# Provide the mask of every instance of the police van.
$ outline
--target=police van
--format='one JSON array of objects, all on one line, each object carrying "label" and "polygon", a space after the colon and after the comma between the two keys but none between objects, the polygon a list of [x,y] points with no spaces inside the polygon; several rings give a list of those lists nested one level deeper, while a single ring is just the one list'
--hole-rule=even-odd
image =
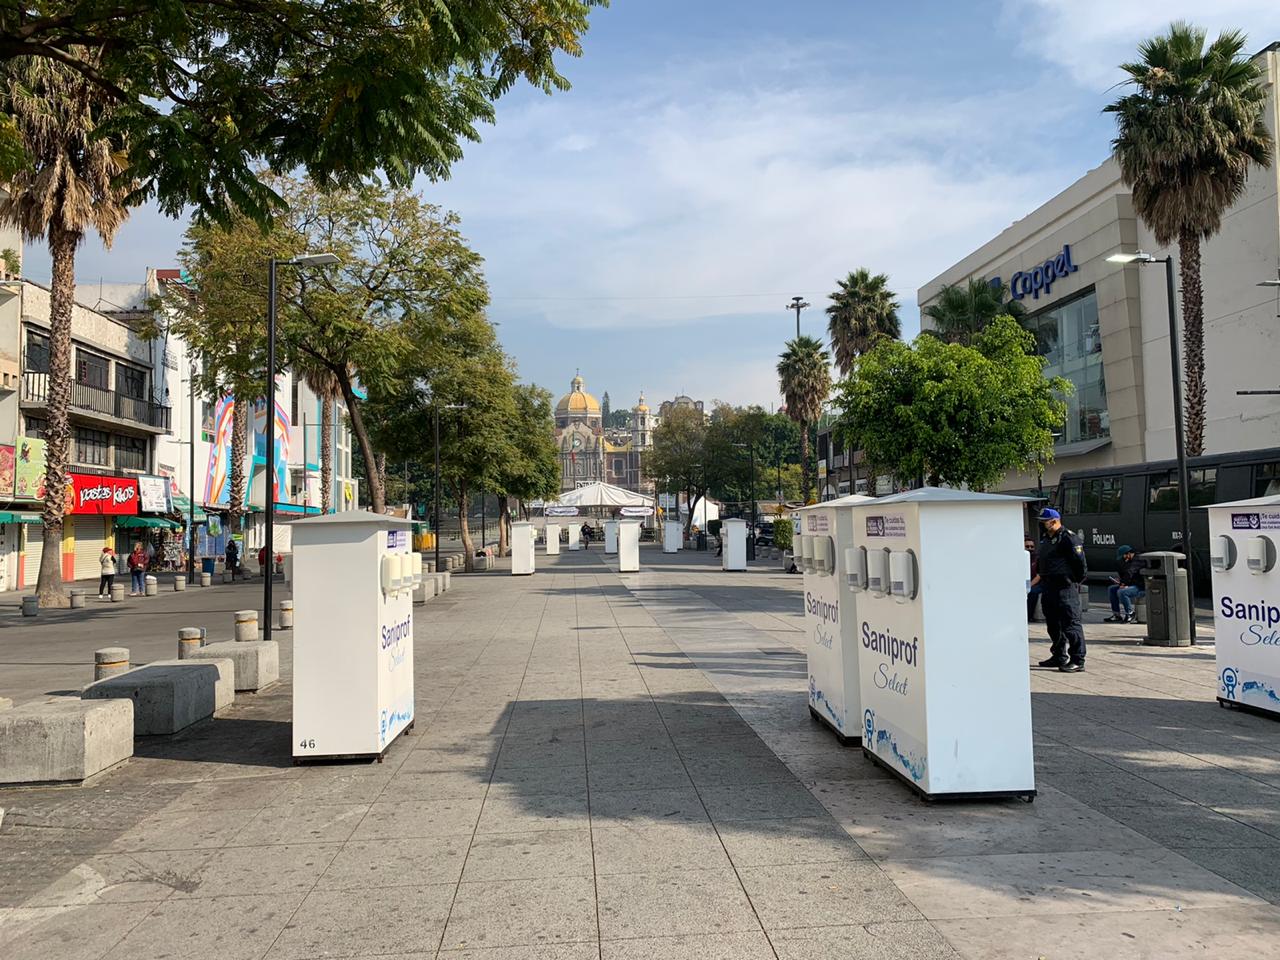
[{"label": "police van", "polygon": [[[1129,543],[1139,552],[1179,548],[1180,530],[1177,462],[1173,460],[1064,472],[1053,500],[1070,530],[1082,533],[1091,579],[1105,579],[1117,570],[1116,546]],[[1209,587],[1208,524],[1206,511],[1197,508],[1212,504],[1280,493],[1280,447],[1235,453],[1207,455],[1188,459],[1191,536],[1196,576],[1196,593],[1205,594]]]}]

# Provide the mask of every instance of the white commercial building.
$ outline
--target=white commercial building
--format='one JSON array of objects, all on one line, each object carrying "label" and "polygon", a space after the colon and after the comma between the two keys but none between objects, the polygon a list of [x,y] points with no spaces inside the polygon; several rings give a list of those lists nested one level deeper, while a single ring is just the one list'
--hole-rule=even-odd
[{"label": "white commercial building", "polygon": [[[1003,281],[1025,308],[1051,375],[1061,375],[1074,383],[1067,421],[1043,480],[1048,490],[1064,471],[1170,459],[1175,455],[1166,278],[1163,264],[1123,265],[1107,261],[1110,255],[1139,250],[1178,262],[1178,251],[1157,246],[1150,231],[1135,214],[1130,189],[1122,183],[1116,161],[1110,159],[921,287],[917,297],[923,311],[947,284],[962,284],[975,277]],[[1277,278],[1280,256],[1280,151],[1268,170],[1251,169],[1246,193],[1224,218],[1221,232],[1202,244],[1207,408],[1205,454],[1280,446],[1280,396],[1239,396],[1236,391],[1280,388],[1280,288],[1258,285]],[[1276,44],[1258,54],[1268,91],[1265,123],[1274,132],[1278,128],[1275,86],[1280,70]],[[1035,469],[1007,477],[1002,490],[1035,488]]]}]

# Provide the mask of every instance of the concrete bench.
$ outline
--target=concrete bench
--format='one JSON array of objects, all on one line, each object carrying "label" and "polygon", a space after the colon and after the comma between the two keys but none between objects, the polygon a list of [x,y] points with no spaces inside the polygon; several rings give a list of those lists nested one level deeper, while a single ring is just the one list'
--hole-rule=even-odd
[{"label": "concrete bench", "polygon": [[133,703],[125,698],[87,701],[61,697],[54,700],[27,704],[0,712],[0,783],[9,784],[84,780],[132,756],[134,731]]},{"label": "concrete bench", "polygon": [[414,588],[413,599],[413,603],[424,603],[434,598],[437,594],[437,586],[434,576],[424,573],[422,581]]},{"label": "concrete bench", "polygon": [[81,693],[83,699],[127,699],[133,702],[134,735],[140,736],[173,734],[233,704],[235,688],[234,665],[230,658],[207,660],[172,660],[158,661],[88,684]]},{"label": "concrete bench", "polygon": [[183,663],[190,663],[194,661],[228,659],[234,663],[234,687],[237,692],[246,691],[256,692],[279,680],[279,649],[277,641],[225,641],[205,645],[189,651]]}]

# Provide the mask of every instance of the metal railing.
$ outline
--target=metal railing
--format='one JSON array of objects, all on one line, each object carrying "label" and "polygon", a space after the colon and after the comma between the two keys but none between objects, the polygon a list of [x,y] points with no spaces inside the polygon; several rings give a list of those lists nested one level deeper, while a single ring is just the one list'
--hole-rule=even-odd
[{"label": "metal railing", "polygon": [[[170,408],[147,400],[123,395],[113,391],[73,381],[71,385],[70,405],[72,409],[91,412],[166,430],[170,428]],[[21,398],[24,403],[48,404],[49,373],[27,371],[23,374]]]}]

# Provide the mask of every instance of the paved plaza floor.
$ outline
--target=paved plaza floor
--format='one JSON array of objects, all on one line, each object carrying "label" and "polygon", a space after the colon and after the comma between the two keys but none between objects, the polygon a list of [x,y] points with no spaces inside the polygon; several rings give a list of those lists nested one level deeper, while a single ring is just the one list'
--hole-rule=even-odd
[{"label": "paved plaza floor", "polygon": [[[840,958],[1087,958],[1280,957],[1280,725],[1215,705],[1212,643],[1183,651],[1138,647],[1134,628],[1092,625],[1088,672],[1074,675],[1032,669],[1038,800],[927,804],[808,718],[798,579],[764,567],[746,574],[723,574],[706,553],[665,556],[646,545],[640,574],[623,575],[598,550],[545,559],[532,579],[495,573],[453,577],[453,590],[416,611],[417,725],[377,764],[291,765],[288,680],[171,739],[138,740],[135,758],[83,786],[0,789],[0,955],[4,960],[414,958],[501,960]],[[29,650],[36,627],[3,618],[0,636],[0,694],[25,700],[84,681],[37,670],[7,682],[11,650]],[[181,604],[248,605],[228,594],[167,601],[166,616],[193,618]],[[1033,628],[1028,663],[1046,656],[1043,628]],[[93,639],[63,639],[69,661]]]}]

